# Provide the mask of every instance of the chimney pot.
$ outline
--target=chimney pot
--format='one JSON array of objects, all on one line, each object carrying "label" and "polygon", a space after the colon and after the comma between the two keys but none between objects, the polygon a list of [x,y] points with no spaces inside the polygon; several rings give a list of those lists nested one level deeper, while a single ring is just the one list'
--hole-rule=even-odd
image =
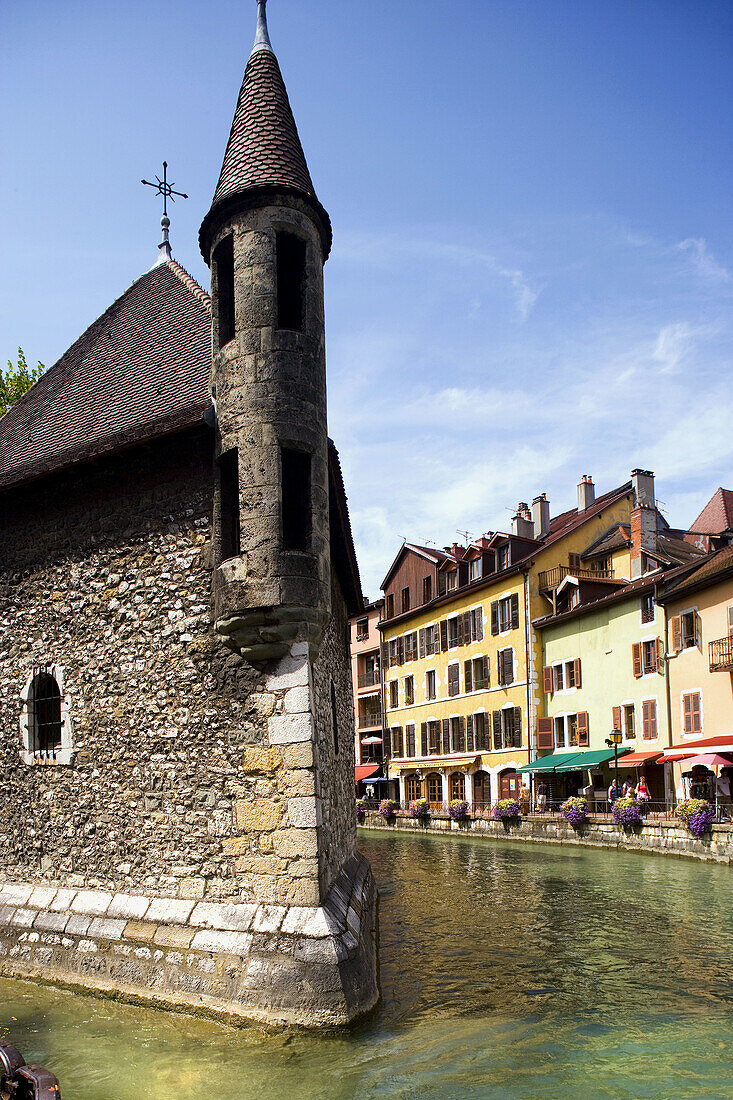
[{"label": "chimney pot", "polygon": [[537,541],[543,538],[549,533],[550,523],[550,506],[545,493],[543,493],[539,496],[534,498],[532,508],[534,537]]},{"label": "chimney pot", "polygon": [[592,505],[595,499],[595,490],[591,475],[584,474],[577,488],[578,513],[583,513]]}]

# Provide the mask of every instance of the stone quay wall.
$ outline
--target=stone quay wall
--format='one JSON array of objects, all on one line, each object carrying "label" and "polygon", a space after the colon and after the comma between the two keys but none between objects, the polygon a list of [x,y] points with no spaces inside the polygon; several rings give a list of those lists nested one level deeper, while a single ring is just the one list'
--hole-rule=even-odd
[{"label": "stone quay wall", "polygon": [[578,831],[562,819],[539,816],[526,817],[516,824],[484,818],[471,819],[459,823],[446,818],[431,817],[426,824],[399,813],[390,826],[375,812],[368,812],[362,827],[415,834],[484,836],[493,839],[549,844],[608,848],[698,859],[730,864],[733,860],[733,825],[716,825],[702,838],[695,837],[682,823],[653,821],[631,828],[623,828],[612,823],[590,821]]}]

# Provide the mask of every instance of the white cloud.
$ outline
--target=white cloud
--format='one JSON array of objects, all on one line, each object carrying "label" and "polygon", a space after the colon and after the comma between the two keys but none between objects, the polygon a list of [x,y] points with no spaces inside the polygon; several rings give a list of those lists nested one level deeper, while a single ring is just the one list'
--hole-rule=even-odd
[{"label": "white cloud", "polygon": [[730,273],[726,267],[718,262],[709,250],[704,238],[687,238],[675,246],[681,251],[689,253],[692,264],[698,273],[707,279],[719,282],[728,282],[730,278]]},{"label": "white cloud", "polygon": [[686,323],[675,323],[665,326],[659,330],[651,357],[659,365],[659,374],[668,374],[676,372],[690,349],[691,342],[696,334],[696,330]]}]

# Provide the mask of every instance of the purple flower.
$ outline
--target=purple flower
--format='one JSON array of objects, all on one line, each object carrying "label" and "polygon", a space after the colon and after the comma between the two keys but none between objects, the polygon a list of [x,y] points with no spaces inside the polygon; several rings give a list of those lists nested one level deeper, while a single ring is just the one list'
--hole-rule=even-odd
[{"label": "purple flower", "polygon": [[385,820],[390,821],[394,818],[397,805],[392,799],[383,799],[380,803],[378,811],[379,815],[383,817]]},{"label": "purple flower", "polygon": [[425,820],[429,817],[430,811],[429,804],[427,799],[421,798],[410,802],[409,807],[409,813],[412,818]]},{"label": "purple flower", "polygon": [[454,820],[459,821],[467,819],[469,807],[467,801],[456,799],[451,801],[448,807],[449,816]]},{"label": "purple flower", "polygon": [[568,798],[560,807],[561,812],[566,821],[576,828],[583,824],[586,821],[588,812],[587,801],[584,797],[577,796]]},{"label": "purple flower", "polygon": [[507,820],[518,819],[521,814],[519,802],[513,799],[503,799],[494,805],[492,812],[495,819],[500,820]]},{"label": "purple flower", "polygon": [[612,816],[615,823],[623,826],[632,825],[642,820],[642,810],[640,804],[637,799],[629,797],[623,797],[618,799],[613,805]]},{"label": "purple flower", "polygon": [[715,815],[714,809],[711,803],[703,799],[690,798],[680,802],[677,807],[677,816],[684,821],[691,832],[696,836],[701,836],[710,829]]}]

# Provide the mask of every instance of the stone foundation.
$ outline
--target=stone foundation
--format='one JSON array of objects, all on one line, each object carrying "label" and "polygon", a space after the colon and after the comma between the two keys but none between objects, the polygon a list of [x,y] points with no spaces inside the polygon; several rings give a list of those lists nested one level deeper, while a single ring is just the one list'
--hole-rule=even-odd
[{"label": "stone foundation", "polygon": [[235,1023],[254,1020],[269,1024],[340,1028],[369,1011],[378,1001],[376,974],[376,889],[368,862],[357,853],[348,861],[336,879],[323,906],[311,907],[201,901],[45,886],[17,882],[0,884],[0,973],[139,1003],[213,1016]]},{"label": "stone foundation", "polygon": [[478,818],[459,823],[445,818],[430,818],[427,824],[406,816],[398,816],[390,827],[377,813],[368,813],[363,827],[412,833],[482,835],[493,839],[621,849],[715,861],[730,864],[733,860],[733,825],[713,825],[712,831],[701,838],[695,837],[682,823],[666,822],[652,822],[626,829],[609,822],[589,822],[578,831],[561,819],[539,816],[526,818],[515,824],[491,819]]}]

